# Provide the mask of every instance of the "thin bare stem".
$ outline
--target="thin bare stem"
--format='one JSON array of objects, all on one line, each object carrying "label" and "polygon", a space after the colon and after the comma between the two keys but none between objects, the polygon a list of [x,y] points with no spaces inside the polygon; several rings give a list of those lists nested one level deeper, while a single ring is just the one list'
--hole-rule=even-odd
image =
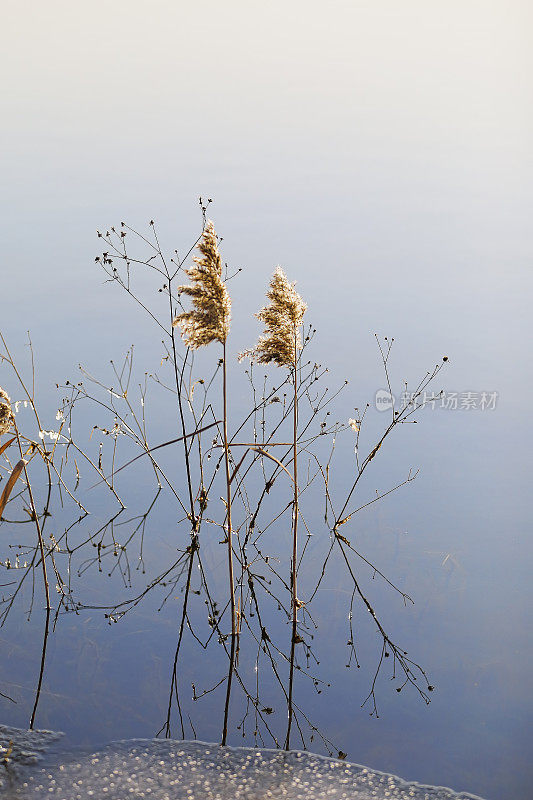
[{"label": "thin bare stem", "polygon": [[17,425],[15,424],[15,431],[21,459],[24,463],[24,471],[30,503],[30,509],[37,533],[42,568],[44,591],[46,606],[45,611],[46,611],[40,667],[38,680],[33,707],[30,719],[29,728],[33,730],[38,705],[40,697],[45,666],[51,607],[49,587],[45,557],[45,553],[41,527],[25,460],[23,456],[22,445]]},{"label": "thin bare stem", "polygon": [[288,720],[285,744],[285,749],[290,750],[290,738],[293,714],[293,689],[295,648],[297,641],[297,610],[298,606],[297,593],[297,536],[298,514],[298,483],[297,460],[297,437],[298,403],[297,368],[296,334],[295,333],[294,362],[293,372],[294,378],[293,428],[293,474],[294,494],[292,528],[293,539],[292,546],[291,580],[292,600],[292,626],[289,681],[288,700]]},{"label": "thin bare stem", "polygon": [[236,632],[236,619],[235,596],[232,541],[231,494],[231,483],[229,449],[228,443],[227,384],[227,369],[226,344],[224,341],[223,346],[223,422],[224,452],[226,483],[226,510],[228,561],[228,574],[230,598],[231,626],[231,642],[223,725],[221,745],[225,746],[227,739],[227,732],[232,680],[235,662]]}]

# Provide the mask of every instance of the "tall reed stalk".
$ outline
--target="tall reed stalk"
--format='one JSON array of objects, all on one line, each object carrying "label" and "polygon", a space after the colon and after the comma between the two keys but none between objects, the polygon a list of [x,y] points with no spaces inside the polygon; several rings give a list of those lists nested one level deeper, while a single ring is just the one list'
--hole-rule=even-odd
[{"label": "tall reed stalk", "polygon": [[222,260],[218,247],[217,238],[213,223],[208,220],[198,246],[201,255],[194,258],[195,266],[185,271],[194,285],[178,286],[179,293],[192,297],[193,308],[176,316],[172,324],[181,328],[183,338],[193,350],[217,341],[223,345],[223,383],[222,387],[223,401],[223,436],[226,488],[226,504],[225,521],[228,561],[228,575],[231,621],[231,641],[221,744],[226,745],[232,681],[235,665],[236,635],[237,635],[232,541],[230,456],[228,440],[228,408],[226,343],[230,327],[231,303],[222,275]]},{"label": "tall reed stalk", "polygon": [[299,512],[298,503],[297,435],[298,411],[297,355],[296,336],[295,330],[294,341],[294,355],[293,376],[294,380],[293,435],[293,473],[294,493],[292,527],[292,562],[291,566],[292,612],[292,626],[288,698],[288,719],[285,743],[285,750],[290,749],[290,737],[293,713],[293,705],[292,701],[293,691],[295,648],[297,640],[297,612],[298,608],[297,589],[297,539],[298,517]]},{"label": "tall reed stalk", "polygon": [[291,589],[291,643],[289,665],[289,687],[287,695],[288,722],[284,748],[289,750],[293,711],[293,692],[295,657],[295,647],[298,642],[297,625],[298,598],[297,593],[297,556],[298,504],[297,439],[298,409],[298,384],[297,375],[298,353],[302,346],[300,334],[300,329],[307,306],[279,266],[272,277],[267,295],[270,303],[259,311],[256,316],[265,324],[265,330],[255,348],[241,355],[250,355],[254,361],[265,364],[271,363],[289,368],[293,375],[294,392],[293,405],[293,434],[292,439],[293,461],[293,492],[292,534]]},{"label": "tall reed stalk", "polygon": [[230,598],[231,628],[230,663],[229,663],[225,702],[223,727],[221,744],[225,746],[227,739],[228,720],[232,680],[235,664],[236,634],[236,614],[232,538],[232,528],[231,507],[232,503],[231,492],[230,459],[228,440],[227,369],[226,344],[224,341],[223,348],[223,435],[225,470],[226,486],[226,520],[227,530],[226,534],[228,555],[228,573]]}]

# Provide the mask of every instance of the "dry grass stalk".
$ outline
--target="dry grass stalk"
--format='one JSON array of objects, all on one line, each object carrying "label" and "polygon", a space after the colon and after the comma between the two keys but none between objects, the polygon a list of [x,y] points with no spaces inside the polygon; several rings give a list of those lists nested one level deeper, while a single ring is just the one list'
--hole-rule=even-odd
[{"label": "dry grass stalk", "polygon": [[20,459],[13,469],[5,487],[0,498],[0,518],[1,518],[10,495],[16,482],[24,468],[27,462],[23,459]]},{"label": "dry grass stalk", "polygon": [[231,507],[232,502],[231,489],[230,456],[228,442],[228,404],[226,343],[230,328],[231,314],[231,301],[225,284],[222,278],[223,262],[218,248],[217,237],[212,221],[208,220],[198,246],[201,255],[193,258],[196,266],[185,271],[193,283],[192,287],[184,285],[178,287],[178,292],[191,297],[193,306],[191,310],[177,315],[173,321],[173,327],[180,327],[183,339],[191,349],[197,349],[216,341],[223,345],[223,434],[225,458],[226,494],[226,537],[228,552],[228,573],[231,619],[231,644],[221,745],[226,745],[231,690],[235,661],[237,633],[237,618],[234,579]]},{"label": "dry grass stalk", "polygon": [[0,447],[0,455],[2,455],[14,441],[15,441],[16,437],[12,437],[12,438],[8,440],[1,446]]},{"label": "dry grass stalk", "polygon": [[270,282],[267,298],[271,302],[262,308],[255,316],[265,324],[265,330],[254,349],[241,354],[240,358],[248,355],[256,362],[266,364],[271,363],[289,368],[292,373],[294,390],[293,403],[293,472],[292,476],[294,491],[292,525],[291,598],[292,633],[290,657],[289,686],[287,698],[288,712],[288,722],[284,749],[290,749],[290,738],[293,715],[293,686],[294,678],[295,646],[299,639],[297,632],[299,602],[297,596],[297,565],[298,541],[297,537],[299,508],[297,441],[298,403],[298,373],[297,369],[298,353],[302,346],[300,329],[307,306],[295,289],[295,284],[290,282],[281,267],[278,266]]},{"label": "dry grass stalk", "polygon": [[[15,425],[15,420],[8,394],[0,386],[0,436],[6,433]],[[0,498],[0,518],[1,518],[15,484],[23,469],[27,462],[22,458],[15,466],[12,471]],[[0,454],[14,441],[13,437],[0,448]]]}]

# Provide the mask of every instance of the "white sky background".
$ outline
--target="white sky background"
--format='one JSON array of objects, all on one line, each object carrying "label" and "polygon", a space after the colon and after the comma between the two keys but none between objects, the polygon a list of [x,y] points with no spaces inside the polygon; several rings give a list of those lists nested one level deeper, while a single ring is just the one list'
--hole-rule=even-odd
[{"label": "white sky background", "polygon": [[113,156],[127,126],[133,126],[124,155],[132,154],[141,143],[201,144],[229,133],[237,147],[253,137],[255,145],[271,143],[276,129],[287,143],[296,139],[303,151],[305,142],[336,132],[335,140],[345,145],[378,143],[391,139],[391,124],[399,147],[427,145],[430,138],[436,148],[448,148],[454,143],[467,147],[482,143],[481,152],[506,144],[518,148],[526,142],[527,103],[531,61],[528,37],[533,16],[528,2],[328,2],[201,2],[71,2],[4,3],[2,48],[9,75],[7,106],[19,135],[39,132],[64,145],[74,137],[91,150],[108,138]]},{"label": "white sky background", "polygon": [[527,234],[531,205],[531,48],[528,40],[533,14],[528,2],[277,2],[53,2],[2,3],[1,49],[3,84],[2,166],[4,251],[9,263],[22,272],[14,296],[18,301],[36,292],[57,312],[62,307],[56,291],[73,291],[83,282],[85,293],[94,289],[88,256],[96,251],[93,230],[123,219],[140,226],[152,216],[163,226],[171,247],[188,244],[197,228],[196,198],[200,193],[216,199],[212,214],[227,243],[226,258],[266,275],[280,261],[311,297],[323,279],[323,267],[335,265],[342,295],[380,295],[385,321],[395,323],[394,305],[382,290],[403,281],[406,317],[417,311],[408,298],[438,288],[442,302],[455,302],[463,290],[507,297],[499,283],[505,274],[524,280],[524,256],[531,254]]},{"label": "white sky background", "polygon": [[[124,218],[140,226],[152,216],[168,229],[171,247],[190,242],[196,217],[195,198],[200,194],[215,197],[213,216],[231,251],[226,256],[266,274],[280,261],[294,277],[321,281],[321,265],[334,265],[350,289],[377,291],[397,275],[418,290],[451,287],[492,291],[504,273],[523,275],[523,257],[530,252],[526,231],[531,209],[531,143],[532,6],[527,2],[427,2],[208,2],[4,2],[1,38],[4,122],[2,128],[5,252],[31,279],[31,285],[46,298],[52,278],[76,284],[93,244],[93,230]],[[377,267],[382,275],[378,286],[366,273]]]}]

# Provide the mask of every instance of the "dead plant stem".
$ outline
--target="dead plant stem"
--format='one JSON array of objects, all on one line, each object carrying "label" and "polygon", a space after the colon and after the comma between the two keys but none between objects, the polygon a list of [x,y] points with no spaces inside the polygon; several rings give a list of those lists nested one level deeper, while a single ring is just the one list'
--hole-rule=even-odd
[{"label": "dead plant stem", "polygon": [[290,750],[290,738],[293,714],[293,704],[292,700],[293,692],[295,649],[297,641],[297,548],[298,500],[297,446],[298,397],[297,370],[296,331],[295,333],[294,362],[293,370],[294,380],[293,434],[293,477],[294,491],[292,533],[292,554],[291,577],[292,601],[292,626],[289,681],[288,700],[288,720],[285,744],[285,749]]},{"label": "dead plant stem", "polygon": [[224,714],[224,718],[221,745],[226,745],[232,679],[234,670],[236,637],[236,619],[235,596],[232,541],[231,494],[230,457],[229,455],[228,436],[227,389],[227,371],[226,344],[224,341],[223,346],[223,427],[226,481],[226,531],[228,554],[228,574],[230,598],[231,626],[231,643]]}]

